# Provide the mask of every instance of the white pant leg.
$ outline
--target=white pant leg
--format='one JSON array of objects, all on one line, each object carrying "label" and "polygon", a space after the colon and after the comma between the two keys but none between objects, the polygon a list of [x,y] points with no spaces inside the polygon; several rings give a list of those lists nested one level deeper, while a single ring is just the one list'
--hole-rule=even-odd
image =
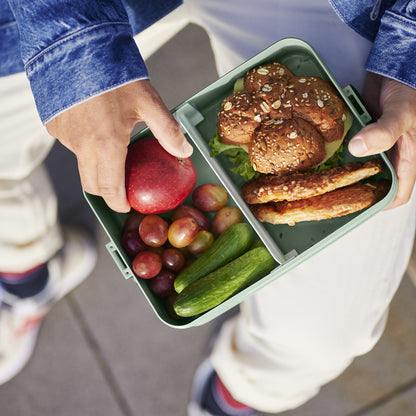
[{"label": "white pant leg", "polygon": [[[370,350],[378,340],[383,330],[389,303],[397,288],[407,265],[414,238],[416,201],[414,196],[406,206],[381,213],[316,256],[267,287],[241,305],[241,314],[223,326],[211,356],[213,365],[235,398],[257,409],[268,412],[278,412],[299,406],[318,392],[320,387],[340,374],[351,362],[353,358]],[[371,44],[355,33],[338,18],[326,0],[311,2],[307,0],[262,0],[254,2],[247,0],[186,0],[193,21],[206,29],[210,37],[220,74],[226,72],[280,38],[292,36],[304,39],[314,47],[341,85],[352,84],[361,90],[365,72],[363,68]]]},{"label": "white pant leg", "polygon": [[166,43],[190,22],[190,18],[187,7],[184,3],[176,9],[134,37],[136,43],[143,58],[146,60],[161,47]]},{"label": "white pant leg", "polygon": [[29,84],[24,73],[0,78],[0,237],[0,271],[17,272],[22,272],[48,260],[62,245],[61,234],[56,222],[57,210],[55,194],[46,170],[42,164],[54,142],[53,138],[48,135],[39,118]]}]

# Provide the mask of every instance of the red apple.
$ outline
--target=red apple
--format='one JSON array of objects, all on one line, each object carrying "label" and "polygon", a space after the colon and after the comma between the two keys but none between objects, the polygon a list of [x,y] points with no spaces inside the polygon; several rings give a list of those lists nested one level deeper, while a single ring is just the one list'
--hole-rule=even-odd
[{"label": "red apple", "polygon": [[129,146],[126,162],[126,185],[127,197],[130,204],[135,210],[144,214],[158,214],[170,211],[183,203],[190,194],[195,186],[197,174],[190,158],[180,159],[168,153],[159,143],[155,138],[145,138],[135,142]]}]

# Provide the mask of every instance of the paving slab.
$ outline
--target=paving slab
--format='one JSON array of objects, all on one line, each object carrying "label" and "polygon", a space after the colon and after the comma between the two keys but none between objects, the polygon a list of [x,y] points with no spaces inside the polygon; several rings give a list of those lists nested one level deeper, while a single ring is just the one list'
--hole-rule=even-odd
[{"label": "paving slab", "polygon": [[[39,339],[32,358],[22,372],[9,382],[0,387],[0,416],[72,416],[76,415],[101,416],[105,415],[118,416],[124,416],[101,370],[94,352],[90,348],[69,305],[68,300],[64,299],[55,305],[41,327]],[[73,292],[73,297],[77,290],[82,291],[82,286]]]},{"label": "paving slab", "polygon": [[[412,416],[416,415],[416,387],[408,390],[386,402],[383,402],[383,404],[365,413],[366,416]],[[362,413],[359,415],[350,415],[353,416],[358,416],[365,415]]]}]

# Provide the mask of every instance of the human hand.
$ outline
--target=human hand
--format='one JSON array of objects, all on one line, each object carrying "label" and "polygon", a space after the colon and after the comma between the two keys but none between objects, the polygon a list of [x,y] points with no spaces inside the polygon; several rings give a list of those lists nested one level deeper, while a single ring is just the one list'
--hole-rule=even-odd
[{"label": "human hand", "polygon": [[376,122],[365,127],[349,141],[349,151],[356,156],[365,156],[385,152],[391,161],[398,178],[398,193],[389,208],[393,208],[404,204],[409,201],[416,179],[416,90],[397,81],[373,74],[369,74],[364,90],[363,97],[370,110],[378,118]]},{"label": "human hand", "polygon": [[127,212],[131,209],[126,196],[125,183],[125,161],[131,133],[137,122],[144,121],[163,147],[170,153],[178,157],[189,157],[192,152],[192,146],[187,142],[176,121],[148,80],[141,80],[128,84],[92,98],[62,113],[46,124],[47,131],[76,155],[82,187],[86,192],[103,197],[109,207],[117,212]]}]

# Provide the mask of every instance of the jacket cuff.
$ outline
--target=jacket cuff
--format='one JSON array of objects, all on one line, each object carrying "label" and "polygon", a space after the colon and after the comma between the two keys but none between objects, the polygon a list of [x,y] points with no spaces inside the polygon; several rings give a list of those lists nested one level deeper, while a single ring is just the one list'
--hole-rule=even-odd
[{"label": "jacket cuff", "polygon": [[412,20],[387,10],[382,18],[380,27],[366,64],[366,70],[394,79],[416,89],[416,67],[412,64],[416,55],[416,21]]},{"label": "jacket cuff", "polygon": [[147,70],[144,62],[133,39],[130,26],[123,23],[105,23],[86,28],[59,41],[37,55],[26,64],[26,70],[41,120],[45,124],[60,113],[81,102],[100,94],[135,80],[148,78]]}]

